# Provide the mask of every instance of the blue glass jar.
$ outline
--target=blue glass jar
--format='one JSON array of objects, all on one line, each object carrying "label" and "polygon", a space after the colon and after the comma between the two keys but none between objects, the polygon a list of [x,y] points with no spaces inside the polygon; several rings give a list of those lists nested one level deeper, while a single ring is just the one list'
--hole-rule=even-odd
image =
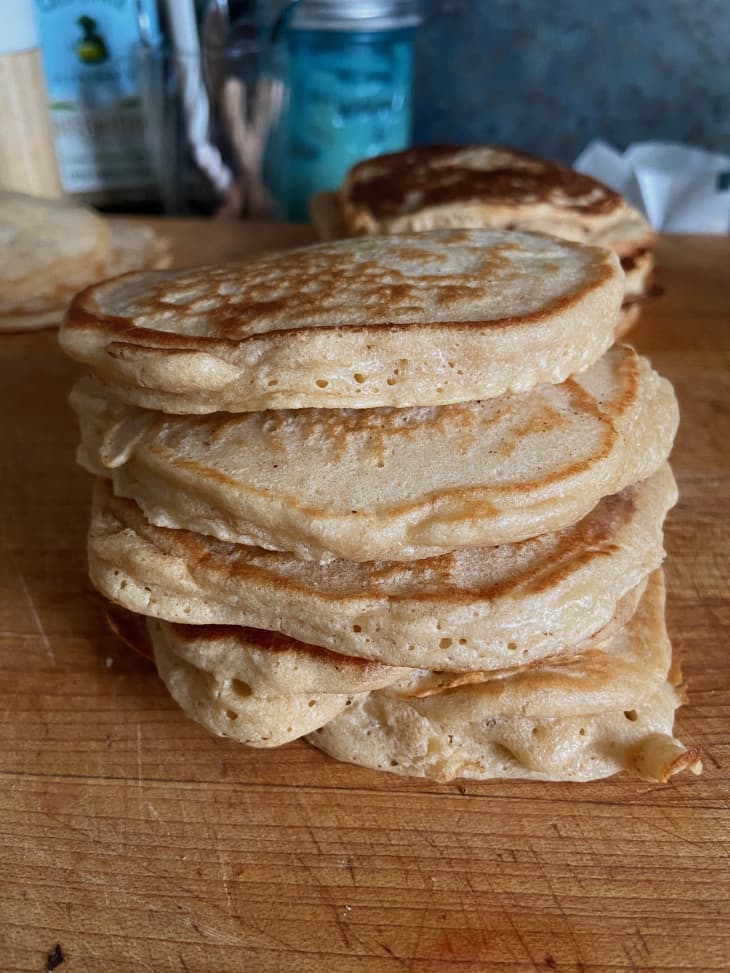
[{"label": "blue glass jar", "polygon": [[413,41],[419,14],[415,0],[301,0],[287,9],[276,46],[280,69],[286,81],[287,102],[271,144],[274,149],[267,166],[269,188],[277,199],[283,217],[296,221],[306,221],[309,198],[317,192],[338,187],[350,165],[365,158],[406,147],[410,142]]}]

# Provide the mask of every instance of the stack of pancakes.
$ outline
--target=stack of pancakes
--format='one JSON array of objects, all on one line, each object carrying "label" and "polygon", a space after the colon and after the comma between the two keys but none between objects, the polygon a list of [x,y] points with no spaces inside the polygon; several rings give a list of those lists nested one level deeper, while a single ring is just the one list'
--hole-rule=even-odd
[{"label": "stack of pancakes", "polygon": [[83,431],[79,461],[98,477],[88,546],[92,581],[106,597],[137,615],[133,640],[151,645],[161,677],[185,712],[213,732],[255,746],[276,746],[301,736],[337,758],[380,769],[443,780],[459,776],[586,780],[628,769],[659,781],[700,760],[671,734],[682,690],[664,624],[662,524],[677,492],[667,461],[678,421],[672,387],[629,347],[611,346],[623,294],[623,277],[613,252],[526,233],[474,229],[342,241],[197,271],[133,274],[89,288],[74,300],[60,339],[65,350],[91,370],[71,395]]},{"label": "stack of pancakes", "polygon": [[625,274],[625,294],[615,333],[619,339],[636,323],[643,303],[657,291],[654,281],[654,232],[644,216],[607,186],[564,165],[501,146],[476,146],[458,147],[438,145],[418,147],[369,159],[354,166],[348,173],[339,192],[321,194],[312,200],[312,220],[322,240],[364,234],[392,234],[454,227],[526,230],[547,233],[572,241],[613,248],[618,255]]},{"label": "stack of pancakes", "polygon": [[118,220],[110,223],[93,211],[69,201],[38,198],[0,188],[0,331],[23,331],[59,325],[70,300],[77,291],[93,282],[129,271],[149,267],[167,267],[170,259],[168,244],[149,227],[140,223]]}]

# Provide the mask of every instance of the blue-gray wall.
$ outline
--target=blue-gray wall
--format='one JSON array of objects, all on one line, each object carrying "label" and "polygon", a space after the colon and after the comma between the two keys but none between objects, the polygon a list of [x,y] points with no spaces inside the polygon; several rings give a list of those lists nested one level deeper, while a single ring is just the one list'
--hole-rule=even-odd
[{"label": "blue-gray wall", "polygon": [[730,153],[730,0],[422,0],[427,18],[419,33],[417,45],[414,141],[498,141],[571,162],[592,137],[601,137],[621,147],[635,140],[656,138],[680,141]]}]

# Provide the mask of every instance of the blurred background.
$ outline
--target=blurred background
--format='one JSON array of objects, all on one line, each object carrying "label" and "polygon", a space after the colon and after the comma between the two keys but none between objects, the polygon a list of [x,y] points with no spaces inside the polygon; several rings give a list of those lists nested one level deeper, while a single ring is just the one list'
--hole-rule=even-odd
[{"label": "blurred background", "polygon": [[416,141],[500,141],[570,164],[591,139],[602,138],[622,149],[638,140],[657,139],[677,141],[728,153],[730,149],[730,3],[726,0],[553,0],[423,0],[424,23],[417,39],[414,133]]},{"label": "blurred background", "polygon": [[[110,210],[306,221],[309,197],[321,190],[336,189],[349,166],[363,158],[415,144],[501,142],[571,164],[591,140],[603,139],[620,150],[637,141],[664,140],[730,153],[730,3],[726,0],[553,0],[174,0],[6,0],[11,26],[32,8],[45,78],[41,79],[63,191],[81,201]],[[32,111],[26,96],[37,77],[16,72],[0,78],[7,96],[0,132],[12,162],[20,138],[27,138]],[[41,158],[37,146],[27,156]]]}]

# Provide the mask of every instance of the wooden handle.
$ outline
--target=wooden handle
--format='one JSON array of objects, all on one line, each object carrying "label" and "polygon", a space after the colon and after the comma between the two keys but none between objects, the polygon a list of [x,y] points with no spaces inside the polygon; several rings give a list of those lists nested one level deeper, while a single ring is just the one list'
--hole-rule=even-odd
[{"label": "wooden handle", "polygon": [[3,55],[0,59],[0,162],[0,186],[34,195],[57,198],[63,195],[59,174],[48,106],[45,79],[40,50],[36,49]]}]

